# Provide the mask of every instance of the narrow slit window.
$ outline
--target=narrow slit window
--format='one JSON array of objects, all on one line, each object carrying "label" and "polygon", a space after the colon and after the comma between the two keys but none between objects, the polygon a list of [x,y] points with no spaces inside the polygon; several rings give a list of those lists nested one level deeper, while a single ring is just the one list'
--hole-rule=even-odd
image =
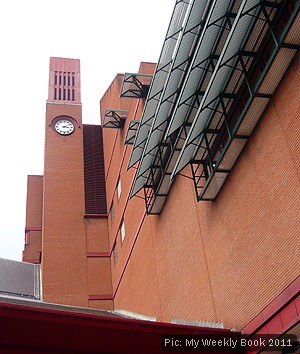
[{"label": "narrow slit window", "polygon": [[122,190],[121,181],[120,177],[119,177],[117,185],[117,194],[118,200],[120,199]]},{"label": "narrow slit window", "polygon": [[125,238],[126,233],[125,230],[125,226],[124,219],[122,219],[120,227],[120,232],[122,244]]}]

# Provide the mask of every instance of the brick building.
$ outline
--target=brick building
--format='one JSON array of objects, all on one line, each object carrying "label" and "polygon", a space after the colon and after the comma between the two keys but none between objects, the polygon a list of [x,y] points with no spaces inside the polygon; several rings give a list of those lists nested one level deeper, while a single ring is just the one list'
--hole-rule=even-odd
[{"label": "brick building", "polygon": [[300,304],[300,237],[299,122],[300,76],[298,47],[300,42],[299,1],[181,1],[177,0],[157,65],[143,61],[137,73],[118,74],[100,100],[101,126],[82,124],[80,92],[80,63],[74,59],[50,58],[49,92],[46,110],[45,163],[44,176],[29,176],[24,261],[42,264],[43,301],[106,310],[118,309],[142,314],[163,322],[181,321],[220,323],[227,329],[233,328],[248,333],[300,334]]}]

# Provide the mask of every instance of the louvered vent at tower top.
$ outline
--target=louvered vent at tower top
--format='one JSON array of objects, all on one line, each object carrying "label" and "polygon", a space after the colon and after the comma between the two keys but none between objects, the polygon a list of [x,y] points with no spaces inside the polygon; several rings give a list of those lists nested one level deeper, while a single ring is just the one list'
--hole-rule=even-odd
[{"label": "louvered vent at tower top", "polygon": [[73,72],[67,72],[55,71],[54,76],[54,100],[57,101],[75,101],[75,73]]},{"label": "louvered vent at tower top", "polygon": [[81,104],[80,75],[80,63],[79,59],[60,58],[52,57],[50,59],[49,82],[48,99],[48,103],[58,103],[77,104]]}]

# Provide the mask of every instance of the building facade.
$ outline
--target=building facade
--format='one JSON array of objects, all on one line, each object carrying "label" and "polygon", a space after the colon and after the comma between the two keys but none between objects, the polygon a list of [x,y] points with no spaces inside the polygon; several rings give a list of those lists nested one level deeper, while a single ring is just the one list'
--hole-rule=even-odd
[{"label": "building facade", "polygon": [[299,120],[300,85],[299,53],[299,1],[192,1],[188,3],[177,0],[157,65],[143,61],[137,73],[118,74],[100,101],[101,126],[82,125],[80,93],[79,60],[51,58],[48,101],[46,111],[45,164],[44,176],[30,176],[28,182],[26,241],[23,260],[41,264],[44,301],[105,309],[117,309],[143,314],[162,322],[184,321],[217,324],[251,333],[300,333],[300,307],[300,239]]}]

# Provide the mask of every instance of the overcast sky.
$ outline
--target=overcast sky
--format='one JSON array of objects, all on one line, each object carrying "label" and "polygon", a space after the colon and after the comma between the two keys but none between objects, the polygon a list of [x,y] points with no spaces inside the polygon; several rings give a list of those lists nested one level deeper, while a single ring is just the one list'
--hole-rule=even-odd
[{"label": "overcast sky", "polygon": [[83,107],[83,123],[100,123],[99,100],[117,73],[137,72],[140,61],[157,62],[175,2],[175,0],[60,0],[7,0],[0,3],[0,15],[1,53],[0,57],[1,73],[0,97],[2,126],[0,144],[1,167],[0,180],[1,195],[0,200],[0,258],[21,260],[24,240],[27,174],[43,175],[44,123],[48,84],[49,60],[51,56],[58,57],[77,58],[81,60],[81,95]]}]

